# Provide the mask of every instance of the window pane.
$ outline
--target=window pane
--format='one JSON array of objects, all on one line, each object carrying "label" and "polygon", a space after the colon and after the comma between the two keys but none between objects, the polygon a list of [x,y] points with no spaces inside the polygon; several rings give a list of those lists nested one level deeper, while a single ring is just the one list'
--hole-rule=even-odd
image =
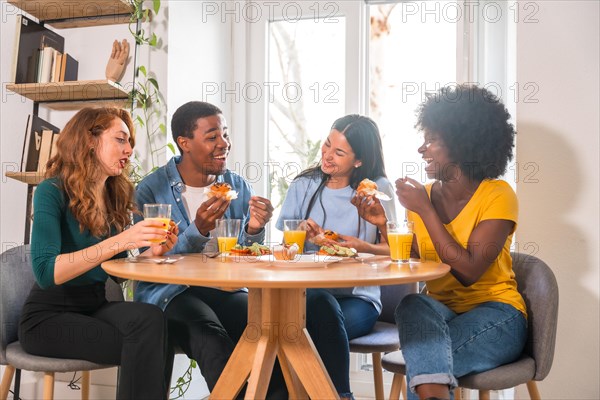
[{"label": "window pane", "polygon": [[269,23],[269,66],[268,81],[271,88],[268,109],[268,153],[271,199],[276,209],[271,226],[271,241],[279,241],[282,235],[274,226],[282,200],[292,179],[305,168],[319,161],[321,140],[328,134],[332,122],[344,114],[345,46],[345,19],[337,16],[334,20],[312,19],[296,21],[278,21]]},{"label": "window pane", "polygon": [[391,181],[406,175],[424,182],[426,177],[422,170],[422,161],[417,149],[421,142],[421,138],[414,127],[417,107],[424,99],[425,93],[456,82],[456,22],[459,18],[451,18],[451,12],[456,9],[455,2],[401,3],[370,6],[371,24],[369,53],[370,83],[370,115],[379,125],[383,140],[386,171]]}]

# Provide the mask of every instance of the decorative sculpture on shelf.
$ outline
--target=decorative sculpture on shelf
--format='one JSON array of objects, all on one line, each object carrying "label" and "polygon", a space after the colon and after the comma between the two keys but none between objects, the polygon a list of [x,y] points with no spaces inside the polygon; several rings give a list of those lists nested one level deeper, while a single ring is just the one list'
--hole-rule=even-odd
[{"label": "decorative sculpture on shelf", "polygon": [[123,77],[128,59],[129,55],[129,44],[127,40],[123,39],[121,43],[117,40],[113,41],[112,51],[106,67],[106,78],[112,81],[117,82]]}]

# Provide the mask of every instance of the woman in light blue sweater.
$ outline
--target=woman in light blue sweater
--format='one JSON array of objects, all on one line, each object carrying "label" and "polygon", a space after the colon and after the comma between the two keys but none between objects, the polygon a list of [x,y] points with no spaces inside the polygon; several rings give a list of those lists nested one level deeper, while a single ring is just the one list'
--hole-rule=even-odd
[{"label": "woman in light blue sweater", "polygon": [[[367,178],[376,182],[380,191],[393,198],[393,188],[386,176],[379,130],[374,121],[367,117],[356,115],[348,115],[335,121],[321,149],[322,158],[318,165],[299,174],[290,185],[276,227],[281,230],[285,219],[307,219],[312,228],[333,230],[339,233],[342,246],[352,247],[361,252],[389,255],[389,248],[386,242],[381,240],[378,228],[361,218],[351,201],[356,194],[356,188],[363,179]],[[352,398],[349,380],[349,340],[370,333],[381,311],[379,286],[331,289],[308,289],[307,294],[307,328],[341,398]],[[388,219],[395,219],[395,209],[393,200],[383,203]],[[305,252],[316,251],[319,247],[307,242],[305,246]]]}]

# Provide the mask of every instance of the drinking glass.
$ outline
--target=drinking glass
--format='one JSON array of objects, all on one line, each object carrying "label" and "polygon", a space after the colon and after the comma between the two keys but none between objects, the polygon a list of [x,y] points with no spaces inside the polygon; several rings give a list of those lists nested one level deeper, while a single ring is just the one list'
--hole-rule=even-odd
[{"label": "drinking glass", "polygon": [[223,253],[228,252],[237,244],[238,238],[240,232],[241,220],[239,219],[221,219],[216,221],[216,230],[219,252]]},{"label": "drinking glass", "polygon": [[393,263],[408,263],[410,258],[412,242],[413,240],[413,222],[409,221],[398,222],[392,221],[387,221],[387,235],[391,258]]},{"label": "drinking glass", "polygon": [[[171,204],[144,204],[144,212],[143,212],[145,220],[153,220],[157,221],[161,223],[166,234],[169,230],[169,226],[171,213]],[[166,241],[163,239],[153,239],[149,242],[156,243],[162,243]]]},{"label": "drinking glass", "polygon": [[297,244],[299,248],[298,250],[298,254],[303,254],[304,244],[306,237],[306,224],[304,220],[294,219],[284,220],[283,223],[284,227],[283,238],[285,244]]}]

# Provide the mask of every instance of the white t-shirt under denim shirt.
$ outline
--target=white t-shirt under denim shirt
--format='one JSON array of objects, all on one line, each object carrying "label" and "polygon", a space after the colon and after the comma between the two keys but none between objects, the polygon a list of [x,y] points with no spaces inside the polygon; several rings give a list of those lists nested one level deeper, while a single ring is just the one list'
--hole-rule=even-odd
[{"label": "white t-shirt under denim shirt", "polygon": [[[321,193],[314,202],[309,217],[325,229],[329,229],[344,235],[356,237],[369,243],[376,243],[379,233],[376,227],[359,217],[357,209],[351,202],[355,194],[355,190],[348,186],[340,189],[332,189],[324,187]],[[294,180],[290,185],[275,227],[283,231],[283,221],[287,219],[305,219],[310,200],[320,184],[320,177],[301,177]],[[366,286],[364,287],[342,288],[334,288],[328,289],[334,296],[339,297],[355,296],[370,302],[381,312],[381,306],[379,286]],[[389,220],[396,220],[396,214],[393,187],[387,178],[381,177],[375,180],[379,190],[388,195],[392,199],[388,201],[381,201]],[[306,241],[305,246],[305,252],[317,251],[319,247]]]},{"label": "white t-shirt under denim shirt", "polygon": [[[207,187],[194,187],[185,185],[181,193],[183,203],[190,221],[195,221],[197,209],[208,199],[208,194],[205,189]],[[218,252],[218,245],[216,237],[215,230],[210,232],[211,239],[206,244],[202,252],[205,253],[211,253]]]}]

